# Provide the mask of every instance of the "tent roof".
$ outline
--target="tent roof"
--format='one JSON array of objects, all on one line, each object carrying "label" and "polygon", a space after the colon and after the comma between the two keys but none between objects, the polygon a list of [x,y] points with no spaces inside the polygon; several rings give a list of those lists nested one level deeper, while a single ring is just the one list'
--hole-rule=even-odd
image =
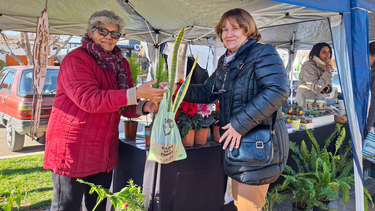
[{"label": "tent roof", "polygon": [[[185,41],[199,44],[212,45],[211,39],[216,37],[213,29],[223,13],[232,8],[243,8],[250,12],[254,17],[263,37],[262,41],[276,46],[288,48],[293,37],[293,31],[297,31],[296,42],[296,48],[310,48],[311,44],[321,41],[331,41],[326,18],[339,13],[320,10],[267,0],[209,0],[205,1],[197,0],[178,0],[174,1],[166,0],[92,0],[48,0],[48,11],[50,27],[50,33],[61,34],[71,34],[80,36],[84,34],[88,18],[93,12],[105,9],[110,10],[123,17],[127,25],[124,33],[126,38],[139,40],[154,44],[159,44],[164,42],[173,41],[174,37],[184,25],[186,29]],[[0,15],[0,29],[18,31],[36,31],[36,17],[40,16],[45,4],[45,0],[18,0],[11,3],[7,0],[0,0]]]}]

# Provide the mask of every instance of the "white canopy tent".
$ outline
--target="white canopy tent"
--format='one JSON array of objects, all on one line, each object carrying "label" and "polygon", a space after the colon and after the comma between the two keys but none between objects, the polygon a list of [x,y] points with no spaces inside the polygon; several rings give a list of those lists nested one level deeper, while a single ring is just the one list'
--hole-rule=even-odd
[{"label": "white canopy tent", "polygon": [[[310,45],[318,41],[330,40],[330,35],[326,33],[327,25],[323,23],[326,18],[339,13],[319,10],[267,0],[230,1],[216,0],[201,1],[197,0],[182,0],[178,1],[160,0],[155,1],[141,0],[134,1],[122,0],[78,0],[48,0],[48,9],[50,28],[50,33],[80,35],[84,34],[88,18],[93,12],[105,9],[110,10],[123,17],[127,25],[124,36],[126,38],[140,40],[155,45],[159,45],[163,43],[172,41],[180,29],[185,25],[186,29],[185,41],[197,44],[212,45],[207,39],[215,39],[214,27],[223,13],[229,9],[238,7],[246,9],[253,15],[263,35],[263,42],[270,43],[285,48],[289,47],[293,31],[298,31],[295,45],[297,49],[303,46]],[[18,31],[36,31],[36,18],[45,7],[45,0],[37,0],[33,1],[23,0],[12,1],[6,0],[0,0],[1,7],[0,12],[0,29]],[[278,28],[271,28],[278,25]]]},{"label": "white canopy tent", "polygon": [[[50,27],[50,33],[80,35],[84,34],[88,18],[93,12],[105,9],[110,10],[123,17],[127,25],[125,31],[124,38],[137,39],[152,45],[157,49],[162,43],[174,41],[175,36],[182,27],[186,26],[186,33],[184,41],[193,44],[214,45],[213,41],[216,37],[214,27],[223,13],[230,9],[239,7],[247,10],[252,14],[262,34],[262,42],[272,44],[276,47],[290,50],[292,56],[295,49],[311,49],[312,45],[318,42],[326,42],[331,43],[331,30],[329,18],[334,16],[345,17],[345,28],[342,23],[332,30],[336,47],[335,51],[341,61],[340,67],[344,72],[340,73],[340,79],[344,80],[346,84],[354,84],[353,88],[348,85],[345,92],[356,95],[352,101],[353,96],[344,96],[346,106],[349,110],[349,120],[354,146],[358,155],[358,160],[361,160],[362,148],[361,143],[365,116],[363,112],[364,108],[356,107],[353,102],[359,103],[358,99],[364,99],[367,103],[366,91],[362,92],[360,88],[368,89],[368,83],[363,76],[357,77],[360,73],[360,69],[368,68],[368,61],[366,62],[367,43],[356,43],[356,35],[363,36],[364,42],[375,40],[375,14],[370,12],[367,14],[366,8],[375,12],[375,6],[373,0],[344,0],[340,1],[328,0],[318,0],[314,1],[300,0],[209,0],[204,1],[196,0],[156,0],[152,1],[146,0],[48,0],[48,11]],[[0,0],[0,30],[35,31],[36,27],[36,18],[45,7],[45,0],[18,0],[14,1]],[[363,27],[368,27],[368,36],[363,34],[357,26],[349,26],[350,20],[358,18],[368,22],[368,26],[364,23]],[[356,173],[356,188],[362,185],[357,173],[361,174],[359,169]],[[363,199],[363,190],[359,187],[355,194]],[[346,38],[340,35],[350,32],[351,27],[353,31]],[[357,210],[363,210],[363,203],[357,206]],[[361,169],[361,163],[356,163],[356,168]],[[352,75],[353,79],[351,77],[345,78],[342,74]],[[364,82],[364,87],[358,86],[358,82]],[[363,54],[355,55],[359,50],[363,50]],[[365,64],[359,68],[358,63]],[[282,3],[287,1],[293,4]],[[350,42],[344,43],[347,38]],[[348,17],[349,12],[353,15]],[[308,5],[309,7],[297,5]],[[358,62],[361,57],[363,61]],[[360,125],[356,124],[357,120]],[[352,23],[360,23],[356,21]]]}]

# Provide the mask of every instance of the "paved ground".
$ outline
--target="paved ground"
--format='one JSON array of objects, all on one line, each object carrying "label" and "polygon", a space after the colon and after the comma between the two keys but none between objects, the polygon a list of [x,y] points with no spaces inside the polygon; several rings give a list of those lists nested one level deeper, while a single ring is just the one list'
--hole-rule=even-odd
[{"label": "paved ground", "polygon": [[7,146],[6,139],[6,128],[2,126],[0,126],[0,159],[5,159],[9,158],[18,157],[35,154],[39,154],[44,153],[44,145],[40,144],[36,141],[32,141],[30,137],[26,136],[25,137],[25,142],[24,147],[21,151],[17,152],[13,152],[9,151]]},{"label": "paved ground", "polygon": [[[21,151],[15,152],[13,152],[9,151],[7,146],[6,139],[6,128],[0,125],[0,159],[6,159],[15,157],[28,156],[26,155],[40,154],[44,153],[44,145],[40,144],[36,141],[32,141],[30,137],[26,136],[25,137],[25,142],[24,147]],[[142,131],[143,129],[144,124],[141,123],[151,122],[151,118],[145,119],[147,118],[143,117],[135,120],[139,121],[138,131]],[[123,132],[123,123],[121,122],[119,126],[119,129],[120,133]],[[125,120],[127,118],[122,118],[121,121]]]}]

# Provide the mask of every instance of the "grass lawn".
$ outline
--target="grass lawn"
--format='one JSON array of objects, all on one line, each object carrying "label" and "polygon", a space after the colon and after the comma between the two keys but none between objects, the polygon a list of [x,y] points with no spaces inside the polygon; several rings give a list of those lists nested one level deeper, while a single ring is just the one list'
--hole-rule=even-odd
[{"label": "grass lawn", "polygon": [[[19,158],[0,160],[0,207],[7,203],[7,198],[12,190],[16,189],[20,184],[22,188],[22,192],[21,210],[36,211],[42,211],[50,208],[51,201],[53,193],[53,188],[50,171],[43,170],[43,160],[44,154],[39,155],[27,156]],[[14,207],[18,206],[14,201]]]}]

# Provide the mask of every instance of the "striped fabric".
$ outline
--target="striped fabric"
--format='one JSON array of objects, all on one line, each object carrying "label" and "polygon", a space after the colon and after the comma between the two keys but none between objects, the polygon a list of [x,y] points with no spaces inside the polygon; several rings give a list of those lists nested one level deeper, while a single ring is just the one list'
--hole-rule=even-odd
[{"label": "striped fabric", "polygon": [[372,127],[365,140],[363,146],[363,156],[366,157],[372,157],[366,159],[372,162],[375,163],[375,131],[374,127]]}]

